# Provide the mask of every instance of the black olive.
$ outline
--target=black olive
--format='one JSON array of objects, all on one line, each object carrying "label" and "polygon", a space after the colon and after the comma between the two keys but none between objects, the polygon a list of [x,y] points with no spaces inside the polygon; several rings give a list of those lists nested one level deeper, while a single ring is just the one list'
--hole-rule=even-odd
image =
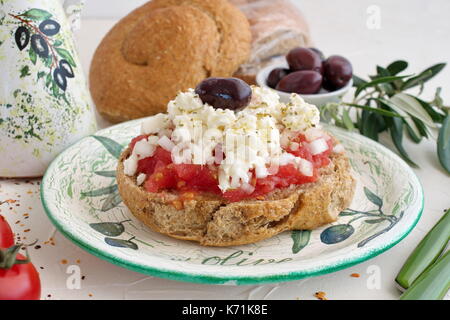
[{"label": "black olive", "polygon": [[42,36],[37,34],[35,34],[31,36],[31,46],[36,53],[38,55],[43,58],[47,58],[49,54],[49,48],[46,42]]},{"label": "black olive", "polygon": [[58,86],[60,88],[64,91],[66,90],[67,86],[67,79],[65,75],[63,70],[59,68],[56,68],[53,73],[53,76],[54,80]]},{"label": "black olive", "polygon": [[60,30],[60,24],[57,22],[51,19],[47,19],[47,20],[42,21],[39,26],[39,30],[44,34],[47,36],[53,36],[57,34]]},{"label": "black olive", "polygon": [[74,73],[72,67],[67,60],[63,59],[62,59],[59,64],[59,68],[60,68],[62,73],[68,78],[72,78],[74,77]]},{"label": "black olive", "polygon": [[30,34],[29,30],[25,27],[23,26],[21,26],[16,30],[15,35],[15,40],[18,47],[21,52],[28,44],[30,39]]},{"label": "black olive", "polygon": [[236,110],[244,107],[248,105],[252,96],[252,92],[251,88],[247,83],[240,79],[234,78],[209,78],[204,80],[196,87],[195,91],[203,102],[208,104],[216,108]]}]

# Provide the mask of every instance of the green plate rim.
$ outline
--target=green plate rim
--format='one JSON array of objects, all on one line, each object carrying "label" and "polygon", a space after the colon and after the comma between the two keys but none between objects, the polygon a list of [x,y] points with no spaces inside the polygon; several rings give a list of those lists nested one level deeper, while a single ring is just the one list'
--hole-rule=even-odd
[{"label": "green plate rim", "polygon": [[[375,248],[356,258],[344,260],[335,264],[316,269],[312,271],[298,271],[261,276],[215,276],[196,274],[169,270],[147,266],[143,267],[140,265],[117,257],[111,254],[104,252],[93,246],[85,242],[67,229],[54,217],[45,200],[45,185],[49,175],[57,161],[64,153],[75,145],[93,136],[91,135],[80,140],[68,147],[57,156],[48,167],[42,179],[40,191],[40,196],[43,207],[46,214],[55,227],[67,238],[75,244],[100,259],[105,260],[113,264],[133,271],[152,276],[178,281],[206,284],[220,284],[251,285],[292,281],[335,272],[358,264],[375,257],[393,247],[406,237],[416,226],[422,215],[424,207],[424,193],[422,185],[417,176],[407,163],[391,150],[377,142],[362,136],[358,137],[362,139],[376,144],[386,152],[391,154],[396,160],[402,162],[410,172],[417,183],[420,193],[421,206],[415,220],[406,231],[382,246]],[[125,123],[121,123],[98,131],[94,135],[98,134],[105,130],[110,130],[123,125]],[[333,130],[341,130],[349,134],[353,134],[333,126]],[[129,121],[129,123],[142,121],[142,119]]]}]

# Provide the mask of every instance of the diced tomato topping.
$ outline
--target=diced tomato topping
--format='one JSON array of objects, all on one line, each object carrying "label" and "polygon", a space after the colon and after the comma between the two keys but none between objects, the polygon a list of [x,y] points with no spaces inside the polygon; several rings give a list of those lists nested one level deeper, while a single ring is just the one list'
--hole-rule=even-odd
[{"label": "diced tomato topping", "polygon": [[171,189],[176,187],[177,179],[176,173],[173,169],[173,165],[168,165],[170,166],[165,166],[160,168],[153,173],[146,181],[144,185],[147,191],[152,192],[158,192],[164,189]]},{"label": "diced tomato topping", "polygon": [[[332,150],[333,146],[332,140],[328,138],[327,142],[329,149],[322,153],[313,156],[306,145],[306,138],[302,133],[292,141],[299,143],[299,147],[296,151],[288,150],[294,155],[312,162],[314,167],[313,176],[306,176],[302,174],[294,164],[289,164],[279,167],[277,172],[266,177],[257,179],[253,178],[250,184],[254,187],[254,191],[250,193],[242,188],[230,190],[222,193],[218,186],[218,166],[214,166],[187,164],[173,164],[170,152],[160,147],[157,147],[153,156],[138,161],[138,172],[147,174],[147,179],[144,186],[148,192],[158,192],[169,189],[180,191],[180,199],[189,199],[195,196],[196,192],[208,192],[222,195],[227,201],[234,202],[249,199],[260,198],[276,189],[283,188],[293,185],[297,185],[314,182],[318,179],[318,169],[329,164],[330,160],[329,156]],[[134,138],[130,144],[131,149],[139,141],[149,136],[144,135]]]},{"label": "diced tomato topping", "polygon": [[137,171],[140,173],[144,173],[148,176],[161,167],[165,166],[172,163],[171,154],[170,152],[160,147],[157,147],[153,156],[142,159],[138,161],[138,166]]}]

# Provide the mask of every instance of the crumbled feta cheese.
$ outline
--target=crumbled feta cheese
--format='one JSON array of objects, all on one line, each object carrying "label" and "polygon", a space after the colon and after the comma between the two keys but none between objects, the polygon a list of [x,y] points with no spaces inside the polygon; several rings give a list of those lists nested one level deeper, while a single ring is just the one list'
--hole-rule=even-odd
[{"label": "crumbled feta cheese", "polygon": [[161,131],[166,129],[169,126],[170,120],[168,115],[160,113],[152,117],[146,119],[142,122],[141,129],[141,133],[144,134],[157,134]]},{"label": "crumbled feta cheese", "polygon": [[[309,176],[313,174],[313,164],[284,151],[284,149],[298,150],[300,143],[291,140],[300,133],[304,133],[310,142],[309,146],[316,152],[323,150],[324,135],[318,135],[322,131],[318,129],[320,114],[316,107],[305,102],[299,95],[292,94],[289,104],[282,103],[274,90],[252,86],[252,99],[247,107],[240,111],[234,112],[230,110],[218,109],[203,103],[193,89],[180,93],[168,105],[168,114],[159,114],[145,120],[142,125],[141,133],[151,135],[146,139],[140,140],[136,145],[131,156],[125,162],[125,173],[132,176],[137,172],[137,160],[152,155],[158,145],[171,153],[174,164],[189,163],[204,165],[209,164],[218,164],[219,188],[223,191],[240,187],[251,193],[252,187],[250,183],[253,169],[256,178],[263,178],[276,173],[276,166],[294,163],[302,173]],[[146,178],[139,174],[138,182]]]}]

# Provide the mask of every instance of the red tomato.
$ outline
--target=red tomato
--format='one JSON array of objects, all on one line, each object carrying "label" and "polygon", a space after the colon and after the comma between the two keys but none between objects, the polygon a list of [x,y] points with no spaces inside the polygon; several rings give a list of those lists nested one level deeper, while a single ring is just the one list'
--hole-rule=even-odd
[{"label": "red tomato", "polygon": [[[222,193],[218,185],[218,176],[217,167],[213,167],[204,165],[188,164],[172,164],[171,153],[160,147],[157,147],[153,156],[138,161],[138,172],[147,174],[148,177],[144,185],[147,191],[152,192],[158,192],[165,189],[173,189],[190,194],[198,191],[209,192],[218,194]],[[331,139],[327,140],[329,149],[317,155],[312,155],[308,147],[306,137],[302,134],[300,134],[292,140],[300,144],[296,151],[288,151],[295,155],[311,162],[314,167],[313,176],[309,177],[302,174],[293,164],[289,164],[279,167],[277,172],[265,178],[258,179],[254,178],[250,184],[256,188],[250,194],[241,189],[229,190],[222,194],[224,198],[231,202],[263,196],[275,189],[287,187],[293,184],[298,185],[316,181],[318,177],[318,169],[331,163],[329,157],[333,144]],[[130,146],[133,148],[136,142],[147,136],[139,136],[132,140]]]},{"label": "red tomato", "polygon": [[177,182],[176,179],[176,174],[172,167],[168,166],[157,169],[147,180],[144,185],[147,191],[155,193],[165,189],[170,189],[175,187]]},{"label": "red tomato", "polygon": [[[32,263],[30,262],[25,264],[16,264],[9,269],[0,269],[0,300],[40,300],[41,288],[39,275]],[[25,260],[24,256],[20,254],[17,254],[17,260]]]},{"label": "red tomato", "polygon": [[8,248],[14,245],[14,235],[8,223],[4,217],[0,215],[0,248]]}]

